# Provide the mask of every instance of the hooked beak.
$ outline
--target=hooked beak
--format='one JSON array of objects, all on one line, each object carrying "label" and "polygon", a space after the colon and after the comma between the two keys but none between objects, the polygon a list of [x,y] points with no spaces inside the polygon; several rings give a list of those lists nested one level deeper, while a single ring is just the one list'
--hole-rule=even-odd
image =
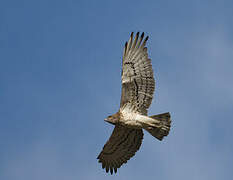
[{"label": "hooked beak", "polygon": [[114,125],[114,123],[110,121],[108,121],[110,120],[106,118],[105,120],[104,118],[104,121]]}]

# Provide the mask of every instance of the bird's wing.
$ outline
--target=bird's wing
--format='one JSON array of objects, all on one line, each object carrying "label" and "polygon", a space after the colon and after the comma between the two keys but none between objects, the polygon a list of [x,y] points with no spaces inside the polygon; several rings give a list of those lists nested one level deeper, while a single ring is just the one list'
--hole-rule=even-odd
[{"label": "bird's wing", "polygon": [[147,114],[147,110],[149,107],[153,98],[154,91],[155,87],[155,83],[151,61],[148,57],[147,48],[145,47],[148,36],[143,40],[144,36],[143,32],[139,38],[139,31],[133,39],[133,34],[132,32],[129,41],[125,45],[122,64],[122,89],[121,102],[120,106],[122,109],[126,105],[130,105],[136,111],[142,114]]},{"label": "bird's wing", "polygon": [[105,168],[107,173],[108,171],[109,173],[109,169],[112,175],[114,169],[115,174],[117,172],[117,168],[120,168],[122,164],[127,162],[131,157],[135,155],[136,151],[139,149],[142,142],[143,137],[143,133],[142,129],[130,129],[126,127],[120,125],[116,125],[111,136],[107,142],[104,146],[102,151],[99,155],[97,159],[99,159],[99,162],[102,163],[102,168],[104,169]]}]

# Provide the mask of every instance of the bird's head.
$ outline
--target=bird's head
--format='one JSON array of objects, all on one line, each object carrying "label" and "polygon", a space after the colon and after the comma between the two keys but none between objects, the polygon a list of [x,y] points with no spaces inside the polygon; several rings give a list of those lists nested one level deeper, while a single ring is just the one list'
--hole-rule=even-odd
[{"label": "bird's head", "polygon": [[105,120],[104,118],[105,121],[114,125],[118,122],[120,117],[119,118],[119,113],[116,113],[116,114],[108,116]]}]

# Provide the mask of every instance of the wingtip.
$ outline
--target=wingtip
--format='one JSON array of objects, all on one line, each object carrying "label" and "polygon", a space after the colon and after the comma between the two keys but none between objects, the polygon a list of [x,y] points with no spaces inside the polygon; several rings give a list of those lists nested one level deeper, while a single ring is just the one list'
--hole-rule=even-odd
[{"label": "wingtip", "polygon": [[144,32],[142,32],[141,36],[142,40],[144,36]]},{"label": "wingtip", "polygon": [[126,40],[125,47],[126,49],[128,42]]},{"label": "wingtip", "polygon": [[117,169],[118,168],[114,167],[114,172],[117,173]]},{"label": "wingtip", "polygon": [[106,168],[105,167],[105,164],[103,162],[102,164],[102,169]]},{"label": "wingtip", "polygon": [[111,176],[113,174],[113,170],[111,166],[110,168],[110,170]]},{"label": "wingtip", "polygon": [[106,173],[110,172],[109,171],[109,166],[105,166],[107,167],[104,169],[106,169]]},{"label": "wingtip", "polygon": [[130,35],[132,39],[134,32],[131,32],[131,35]]}]

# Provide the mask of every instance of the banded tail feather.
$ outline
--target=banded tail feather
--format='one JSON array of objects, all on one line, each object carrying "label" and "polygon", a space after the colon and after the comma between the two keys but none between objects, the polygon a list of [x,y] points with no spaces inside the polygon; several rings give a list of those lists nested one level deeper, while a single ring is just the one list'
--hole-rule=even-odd
[{"label": "banded tail feather", "polygon": [[169,112],[165,113],[156,115],[150,116],[151,118],[156,120],[159,121],[160,121],[161,127],[157,128],[152,128],[146,129],[150,134],[159,140],[162,141],[163,138],[169,134],[170,129],[171,125],[171,121],[170,114]]}]

